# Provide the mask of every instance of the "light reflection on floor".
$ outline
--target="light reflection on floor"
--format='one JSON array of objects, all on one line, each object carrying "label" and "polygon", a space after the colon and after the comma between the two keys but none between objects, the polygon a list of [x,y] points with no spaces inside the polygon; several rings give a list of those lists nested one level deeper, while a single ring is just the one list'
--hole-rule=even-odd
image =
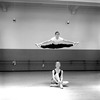
[{"label": "light reflection on floor", "polygon": [[4,76],[0,76],[2,78],[3,82],[3,85],[1,80],[0,86],[0,100],[100,100],[100,82],[99,80],[100,74],[96,72],[65,72],[64,75],[64,80],[68,80],[69,82],[68,87],[64,87],[64,89],[61,89],[57,87],[50,87],[50,86],[51,72],[21,72],[17,73],[18,72],[14,73],[4,73],[4,75],[2,74]]},{"label": "light reflection on floor", "polygon": [[100,83],[99,85],[95,85],[91,86],[91,89],[95,91],[98,91],[100,95]]},{"label": "light reflection on floor", "polygon": [[8,87],[2,88],[3,91],[1,92],[3,93],[1,97],[1,100],[56,100],[54,99],[61,100],[73,100],[75,99],[74,96],[72,98],[72,94],[74,94],[73,91],[69,90],[71,89],[66,89],[68,90],[58,88],[50,87],[41,86],[37,87],[24,87],[14,86],[10,86]]},{"label": "light reflection on floor", "polygon": [[[82,87],[82,91],[73,89],[71,88],[63,89],[51,87],[39,86],[31,87],[10,86],[6,87],[8,86],[0,88],[1,95],[0,96],[0,100],[56,100],[54,99],[59,100],[92,100],[96,99],[94,100],[99,100],[100,87],[94,86],[96,87],[92,86],[87,87],[86,86],[87,90],[84,90],[84,87]],[[96,90],[97,92],[99,89],[98,96],[97,94]],[[88,91],[88,88],[90,92],[91,91],[90,93]],[[93,93],[93,95],[89,95],[92,94],[92,91]],[[92,96],[93,99],[91,99],[91,96]],[[90,94],[86,94],[88,93],[89,93]],[[83,99],[82,97],[83,95]],[[93,91],[94,90],[94,93]],[[85,92],[82,92],[83,91]]]}]

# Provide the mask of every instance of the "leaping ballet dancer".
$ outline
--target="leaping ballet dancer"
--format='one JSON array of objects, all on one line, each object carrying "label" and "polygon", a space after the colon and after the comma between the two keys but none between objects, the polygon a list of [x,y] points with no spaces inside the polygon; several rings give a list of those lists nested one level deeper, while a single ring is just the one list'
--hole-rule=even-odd
[{"label": "leaping ballet dancer", "polygon": [[58,60],[55,65],[56,68],[53,70],[52,71],[52,77],[50,86],[53,87],[57,86],[61,88],[62,90],[63,88],[63,86],[68,86],[66,85],[70,82],[66,81],[63,81],[63,70],[60,69],[61,64]]},{"label": "leaping ballet dancer", "polygon": [[[66,40],[61,37],[60,38],[60,34],[57,30],[55,33],[55,36],[49,40],[45,41],[41,43],[36,43],[35,45],[38,47],[45,48],[49,48],[54,49],[67,47],[71,47],[79,43],[80,42],[74,42],[67,40]],[[64,43],[63,44],[63,42],[64,42]]]}]

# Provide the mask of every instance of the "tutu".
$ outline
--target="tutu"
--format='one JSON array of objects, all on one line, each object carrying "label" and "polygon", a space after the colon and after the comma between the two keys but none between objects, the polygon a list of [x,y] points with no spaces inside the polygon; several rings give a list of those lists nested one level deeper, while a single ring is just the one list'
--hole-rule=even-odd
[{"label": "tutu", "polygon": [[56,49],[67,47],[72,47],[74,45],[72,44],[49,44],[47,45],[41,45],[41,48],[45,48]]}]

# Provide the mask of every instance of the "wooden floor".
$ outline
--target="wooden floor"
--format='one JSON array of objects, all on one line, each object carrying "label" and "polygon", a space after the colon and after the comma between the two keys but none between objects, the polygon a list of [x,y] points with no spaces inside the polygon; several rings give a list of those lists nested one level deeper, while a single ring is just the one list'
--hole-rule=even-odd
[{"label": "wooden floor", "polygon": [[31,72],[0,72],[0,100],[100,100],[100,72],[98,71],[64,71],[64,80],[70,81],[69,82],[68,87],[64,87],[64,89],[61,89],[57,87],[50,87],[49,84],[50,86],[51,75],[51,71],[35,71]]}]

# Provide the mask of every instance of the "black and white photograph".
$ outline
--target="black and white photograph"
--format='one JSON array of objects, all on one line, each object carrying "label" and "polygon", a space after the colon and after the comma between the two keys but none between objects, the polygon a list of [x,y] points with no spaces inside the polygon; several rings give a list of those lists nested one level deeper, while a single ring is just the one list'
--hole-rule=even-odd
[{"label": "black and white photograph", "polygon": [[0,100],[100,100],[100,0],[0,0]]}]

